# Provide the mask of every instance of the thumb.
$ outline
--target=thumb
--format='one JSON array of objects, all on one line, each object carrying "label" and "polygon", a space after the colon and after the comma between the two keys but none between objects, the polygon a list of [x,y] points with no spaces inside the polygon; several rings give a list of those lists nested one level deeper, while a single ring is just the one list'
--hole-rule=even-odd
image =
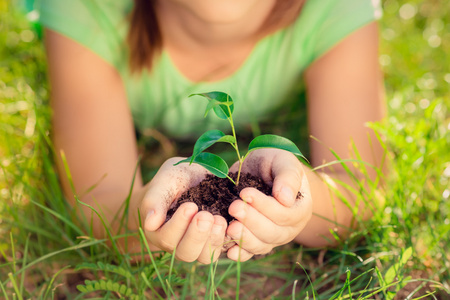
[{"label": "thumb", "polygon": [[145,215],[144,225],[144,229],[147,231],[155,231],[164,223],[165,215],[164,213],[158,213],[160,214],[155,213],[155,209],[150,209]]},{"label": "thumb", "polygon": [[141,216],[143,219],[143,226],[146,231],[155,231],[165,223],[166,216],[171,204],[175,201],[177,195],[173,188],[168,187],[168,189],[161,188],[155,187],[150,187],[144,196],[141,206],[142,210]]},{"label": "thumb", "polygon": [[272,169],[272,173],[274,177],[273,190],[273,196],[282,204],[287,207],[291,207],[295,202],[299,191],[302,184],[302,179],[304,176],[304,172],[301,165],[294,156],[295,160],[293,161],[286,159],[274,159]]}]

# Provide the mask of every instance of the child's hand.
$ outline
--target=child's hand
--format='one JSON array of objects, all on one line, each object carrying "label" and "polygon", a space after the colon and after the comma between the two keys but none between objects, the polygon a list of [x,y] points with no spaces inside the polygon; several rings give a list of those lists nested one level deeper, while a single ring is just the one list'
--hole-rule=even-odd
[{"label": "child's hand", "polygon": [[[232,203],[228,212],[238,220],[229,225],[226,234],[238,243],[228,250],[227,254],[230,259],[244,261],[249,259],[256,254],[265,254],[269,252],[275,247],[291,242],[304,228],[312,216],[312,200],[308,181],[304,173],[303,166],[294,155],[286,151],[274,149],[263,149],[252,151],[244,162],[243,171],[261,177],[267,184],[273,184],[272,196],[268,196],[253,188],[247,188],[241,191],[240,196],[242,200],[237,200]],[[303,195],[296,200],[298,190]],[[232,169],[236,168],[235,164]]]},{"label": "child's hand", "polygon": [[171,204],[186,190],[202,181],[207,173],[206,169],[198,165],[181,164],[176,166],[172,165],[184,158],[171,158],[165,162],[149,184],[148,189],[141,204],[141,213],[143,220],[145,233],[150,243],[162,250],[175,253],[176,258],[183,261],[191,262],[196,260],[206,264],[218,260],[224,241],[227,224],[226,220],[220,216],[215,216],[205,211],[198,212],[197,206],[193,203],[185,203],[179,207],[171,219],[164,224],[167,212]]}]

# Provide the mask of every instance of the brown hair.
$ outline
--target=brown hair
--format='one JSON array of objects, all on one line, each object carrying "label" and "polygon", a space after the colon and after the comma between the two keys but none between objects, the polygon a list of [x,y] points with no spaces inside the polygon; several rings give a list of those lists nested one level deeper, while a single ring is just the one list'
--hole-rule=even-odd
[{"label": "brown hair", "polygon": [[[155,0],[134,0],[134,6],[130,16],[130,25],[128,33],[127,40],[129,51],[129,66],[131,73],[139,74],[145,69],[151,70],[154,61],[160,53],[162,48],[162,39],[154,7]],[[266,20],[261,29],[261,34],[266,35],[280,28],[285,27],[294,22],[300,11],[303,4],[306,0],[277,0],[272,12]]]}]

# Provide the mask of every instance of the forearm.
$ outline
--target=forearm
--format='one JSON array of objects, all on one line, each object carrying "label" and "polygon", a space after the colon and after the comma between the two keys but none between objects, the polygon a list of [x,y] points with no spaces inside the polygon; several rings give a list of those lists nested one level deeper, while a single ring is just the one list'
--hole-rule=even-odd
[{"label": "forearm", "polygon": [[[310,247],[320,247],[335,244],[336,240],[331,231],[338,235],[341,238],[345,237],[358,223],[357,217],[363,219],[367,219],[371,214],[371,208],[354,193],[349,191],[349,187],[358,190],[357,183],[344,171],[335,173],[331,175],[321,172],[317,172],[304,168],[310,185],[313,204],[313,216],[307,225],[297,237],[295,241],[303,245]],[[357,216],[354,214],[357,210]]]},{"label": "forearm", "polygon": [[[87,226],[89,232],[92,232],[93,236],[99,239],[110,238],[108,232],[110,233],[120,251],[126,253],[138,253],[142,250],[139,236],[135,234],[129,235],[125,235],[128,232],[137,232],[139,227],[139,217],[143,223],[145,221],[143,215],[139,216],[140,210],[140,205],[147,190],[147,186],[135,187],[128,201],[128,192],[124,191],[119,191],[112,189],[100,191],[94,191],[81,197],[80,200],[83,203],[76,203],[72,196],[70,201],[73,207],[77,209],[77,215],[80,223]],[[155,247],[151,246],[151,251],[160,250]],[[126,237],[117,239],[116,237],[122,234]],[[109,240],[107,244],[111,245]]]},{"label": "forearm", "polygon": [[139,187],[134,190],[130,197],[122,191],[117,191],[113,189],[90,193],[80,198],[81,203],[75,204],[78,210],[79,219],[89,225],[95,237],[99,238],[103,238],[107,236],[107,231],[104,226],[114,235],[122,233],[127,229],[132,231],[137,230],[139,222],[138,209],[141,201],[145,192],[145,187]]},{"label": "forearm", "polygon": [[[104,238],[108,239],[107,245],[113,245],[109,240],[108,234],[105,228],[106,225],[120,252],[127,254],[132,255],[132,259],[137,261],[142,259],[140,252],[147,253],[147,249],[143,246],[141,238],[138,233],[138,230],[141,225],[144,226],[145,218],[145,214],[142,210],[141,203],[148,190],[148,185],[135,188],[129,200],[127,210],[125,213],[125,204],[127,197],[117,197],[117,193],[111,191],[107,192],[92,194],[90,200],[84,196],[82,201],[96,209],[102,217],[103,221],[98,216],[90,207],[83,206],[83,212],[78,215],[84,214],[89,225],[92,229],[94,237],[100,239]],[[156,246],[146,237],[148,246],[152,252],[161,251],[161,249]],[[121,238],[117,238],[118,235],[125,235]]]}]

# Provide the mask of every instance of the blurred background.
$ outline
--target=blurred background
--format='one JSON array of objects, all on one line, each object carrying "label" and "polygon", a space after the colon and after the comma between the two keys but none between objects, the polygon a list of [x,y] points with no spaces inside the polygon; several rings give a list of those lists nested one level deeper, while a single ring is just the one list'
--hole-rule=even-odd
[{"label": "blurred background", "polygon": [[[366,291],[379,291],[372,297],[378,299],[411,299],[431,292],[430,299],[449,299],[450,281],[450,200],[450,57],[450,2],[446,0],[383,0],[382,4],[384,15],[380,23],[381,44],[379,60],[384,72],[389,115],[385,123],[376,126],[383,138],[393,165],[385,188],[386,203],[364,229],[335,250],[321,251],[317,250],[281,249],[275,256],[247,264],[249,270],[282,278],[285,288],[298,281],[303,290],[295,294],[295,298],[304,299],[315,290],[319,299],[329,299],[331,294],[346,287],[348,273],[354,280],[341,296],[349,298],[349,291],[361,295]],[[52,164],[52,148],[48,140],[50,112],[48,105],[49,97],[45,56],[43,50],[37,13],[26,1],[0,0],[0,299],[41,298],[73,299],[77,293],[76,284],[86,279],[107,278],[125,285],[136,294],[145,295],[144,287],[108,276],[108,272],[102,272],[98,262],[115,261],[114,253],[98,241],[78,239],[83,232],[72,223],[72,215],[65,205]],[[210,276],[201,277],[207,267],[193,271],[192,265],[179,264],[179,280],[198,280],[208,287]],[[281,255],[298,261],[300,250],[302,262],[310,260],[302,272],[280,272],[277,263]],[[217,274],[222,274],[221,296],[235,290],[236,280],[219,266]],[[75,268],[85,261],[96,264],[97,268],[84,273]],[[246,280],[243,276],[241,285],[243,289],[255,288],[256,277]],[[177,282],[173,287],[182,290],[187,284]],[[315,280],[309,284],[307,273]],[[193,286],[192,295],[198,292]]]}]

